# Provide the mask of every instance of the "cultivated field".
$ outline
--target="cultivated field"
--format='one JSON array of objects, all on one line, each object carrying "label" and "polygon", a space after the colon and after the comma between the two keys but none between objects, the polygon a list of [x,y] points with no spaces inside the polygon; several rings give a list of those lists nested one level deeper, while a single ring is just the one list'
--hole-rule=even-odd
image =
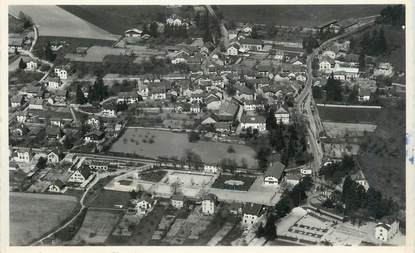
[{"label": "cultivated field", "polygon": [[[235,153],[228,153],[227,151],[230,144],[215,142],[201,141],[194,143],[189,142],[186,134],[157,130],[137,129],[129,128],[119,140],[113,144],[110,151],[134,154],[140,155],[146,157],[150,157],[155,158],[160,156],[165,157],[174,157],[181,158],[185,153],[186,149],[189,149],[198,154],[204,162],[211,163],[217,163],[224,158],[229,158],[233,159],[242,166],[242,158],[246,159],[249,168],[257,168],[257,162],[255,159],[255,153],[253,149],[247,146],[242,145],[232,144],[235,150]],[[147,141],[150,136],[154,143]]]},{"label": "cultivated field", "polygon": [[77,200],[74,196],[38,194],[24,193],[12,193],[10,195],[10,245],[19,246],[27,245],[32,241],[55,228],[73,212],[77,204]]},{"label": "cultivated field", "polygon": [[372,124],[362,124],[344,123],[328,122],[324,122],[323,124],[326,131],[327,136],[332,137],[330,138],[343,137],[359,137],[364,136],[365,132],[369,133],[375,131],[376,127],[376,125]]},{"label": "cultivated field", "polygon": [[32,18],[39,29],[40,36],[58,36],[65,37],[88,38],[107,40],[116,40],[117,36],[114,35],[70,13],[59,7],[51,5],[32,6],[17,5],[9,7],[9,12],[16,15],[21,11]]},{"label": "cultivated field", "polygon": [[322,121],[336,122],[343,123],[375,123],[377,117],[382,109],[361,108],[331,107],[317,106],[320,117]]},{"label": "cultivated field", "polygon": [[99,211],[95,210],[88,210],[83,223],[77,234],[75,236],[73,240],[76,244],[84,241],[88,244],[100,244],[104,243],[107,238],[110,234],[120,218],[120,212]]},{"label": "cultivated field", "polygon": [[317,26],[321,24],[335,19],[339,20],[354,17],[362,17],[374,15],[377,15],[384,6],[378,5],[343,5],[339,6],[329,5],[300,5],[296,6],[284,5],[258,5],[254,6],[250,5],[238,5],[224,5],[219,7],[227,21],[228,20],[232,20],[238,22],[245,22],[271,24],[290,26],[301,26],[308,27]]}]

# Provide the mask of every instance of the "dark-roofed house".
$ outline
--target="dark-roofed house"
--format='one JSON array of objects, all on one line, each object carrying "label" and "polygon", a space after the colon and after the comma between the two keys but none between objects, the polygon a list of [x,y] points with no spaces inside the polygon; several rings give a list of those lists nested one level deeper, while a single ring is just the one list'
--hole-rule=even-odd
[{"label": "dark-roofed house", "polygon": [[206,215],[212,215],[216,212],[215,211],[217,200],[217,196],[211,193],[207,193],[202,196],[202,213]]},{"label": "dark-roofed house", "polygon": [[56,179],[50,186],[49,184],[48,190],[49,192],[60,193],[64,190],[66,186],[64,182],[59,179]]},{"label": "dark-roofed house", "polygon": [[19,95],[15,96],[14,96],[10,98],[11,107],[14,108],[19,107],[21,106],[23,101],[23,97]]},{"label": "dark-roofed house", "polygon": [[47,138],[51,140],[55,139],[59,139],[61,135],[61,132],[59,127],[55,126],[47,126],[46,128],[46,132]]},{"label": "dark-roofed house", "polygon": [[174,194],[171,198],[171,202],[172,206],[178,209],[179,209],[183,208],[184,204],[185,198],[183,194]]},{"label": "dark-roofed house", "polygon": [[105,134],[104,132],[96,130],[86,134],[84,138],[85,142],[90,143],[88,142],[93,142],[97,143],[102,141],[103,139],[104,141]]},{"label": "dark-roofed house", "polygon": [[23,46],[23,44],[24,38],[20,36],[18,37],[13,37],[9,36],[8,43],[8,52],[11,53],[20,52],[22,50]]},{"label": "dark-roofed house", "polygon": [[264,183],[265,185],[274,186],[278,186],[279,183],[283,175],[284,170],[285,166],[281,163],[277,161],[276,161],[269,165],[264,175]]},{"label": "dark-roofed house", "polygon": [[241,45],[241,49],[242,49],[245,51],[262,51],[263,47],[263,42],[262,40],[247,38],[243,39],[242,39],[239,41]]},{"label": "dark-roofed house", "polygon": [[77,183],[81,183],[81,184],[88,180],[93,174],[89,169],[88,167],[84,166],[81,167],[81,168],[77,170],[72,174],[68,180],[68,182]]},{"label": "dark-roofed house", "polygon": [[50,151],[47,155],[47,162],[50,163],[55,164],[53,163],[58,163],[60,159],[59,152],[56,148],[55,150]]},{"label": "dark-roofed house", "polygon": [[262,206],[258,204],[251,203],[247,203],[244,205],[243,212],[243,219],[242,221],[243,225],[249,226],[255,223],[260,216],[261,214]]},{"label": "dark-roofed house", "polygon": [[17,156],[15,158],[16,161],[20,162],[24,162],[29,163],[33,157],[33,151],[29,148],[19,148],[16,153],[17,153]]},{"label": "dark-roofed house", "polygon": [[154,204],[154,199],[148,194],[143,194],[141,198],[135,202],[135,208],[137,212],[137,214],[142,215],[146,214],[147,213],[151,210]]},{"label": "dark-roofed house", "polygon": [[259,131],[259,132],[263,132],[266,131],[266,121],[264,116],[260,115],[255,115],[243,114],[240,121],[240,126],[241,130],[244,130],[250,128],[253,130],[255,129]]}]

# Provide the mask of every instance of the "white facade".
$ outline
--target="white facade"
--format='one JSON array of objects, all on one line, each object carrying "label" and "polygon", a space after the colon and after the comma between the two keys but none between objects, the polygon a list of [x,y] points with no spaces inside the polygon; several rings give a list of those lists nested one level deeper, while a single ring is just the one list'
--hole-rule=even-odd
[{"label": "white facade", "polygon": [[151,94],[151,95],[150,99],[155,100],[162,100],[166,99],[166,93],[155,93]]},{"label": "white facade", "polygon": [[68,182],[78,183],[82,183],[86,181],[88,179],[86,178],[85,178],[79,170],[76,170],[70,177],[68,180]]},{"label": "white facade", "polygon": [[275,113],[275,116],[277,123],[283,122],[281,123],[285,125],[289,124],[290,120],[290,116],[289,113]]},{"label": "white facade", "polygon": [[111,109],[105,109],[102,111],[102,115],[105,117],[113,117],[117,116],[115,114],[115,110]]},{"label": "white facade", "polygon": [[171,202],[172,206],[178,209],[179,209],[183,208],[184,204],[184,201],[182,200],[178,200],[172,199]]},{"label": "white facade", "polygon": [[30,61],[26,63],[26,69],[32,71],[36,70],[38,66],[37,62],[31,61]]},{"label": "white facade", "polygon": [[29,163],[31,159],[31,155],[29,151],[26,151],[22,152],[18,151],[17,153],[17,157],[15,159],[16,161],[21,162]]},{"label": "white facade", "polygon": [[250,214],[244,213],[242,223],[243,221],[243,224],[248,226],[253,224],[257,221],[258,217],[257,215]]},{"label": "white facade", "polygon": [[232,46],[230,46],[227,50],[227,54],[230,55],[234,56],[238,55],[238,49],[236,47]]},{"label": "white facade", "polygon": [[319,65],[319,69],[322,70],[331,70],[332,68],[332,66],[330,62],[328,61],[324,60],[320,62]]},{"label": "white facade", "polygon": [[67,79],[67,70],[60,68],[56,68],[55,67],[54,72],[60,79],[65,80]]},{"label": "white facade", "polygon": [[252,129],[256,129],[260,132],[264,132],[266,130],[266,126],[265,122],[251,123],[247,123],[241,122],[240,125],[241,123],[241,128],[242,130],[250,128]]},{"label": "white facade", "polygon": [[56,154],[53,152],[52,152],[48,154],[47,157],[47,162],[50,163],[57,163],[59,162],[59,158],[58,154]]},{"label": "white facade", "polygon": [[215,165],[212,165],[204,164],[204,172],[209,173],[214,173],[214,174],[218,173],[219,169],[219,167]]},{"label": "white facade", "polygon": [[272,176],[268,176],[264,178],[264,185],[269,186],[278,186],[278,178]]},{"label": "white facade", "polygon": [[207,199],[208,200],[203,200],[202,203],[202,213],[206,215],[210,215],[214,214],[215,210],[215,205],[214,201]]},{"label": "white facade", "polygon": [[330,59],[335,59],[336,57],[336,53],[334,51],[328,50],[326,51],[324,51],[322,55],[325,56],[332,58]]},{"label": "white facade", "polygon": [[387,242],[394,236],[396,235],[399,230],[399,223],[396,221],[391,224],[389,225],[390,224],[379,223],[375,228],[375,238],[380,241]]}]

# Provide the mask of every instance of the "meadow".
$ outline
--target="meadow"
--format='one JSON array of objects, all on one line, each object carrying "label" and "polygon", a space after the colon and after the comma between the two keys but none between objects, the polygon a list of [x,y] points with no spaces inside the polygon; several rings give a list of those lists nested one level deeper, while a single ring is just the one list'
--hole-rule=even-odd
[{"label": "meadow", "polygon": [[201,158],[203,162],[215,164],[220,162],[221,159],[226,158],[234,159],[242,167],[242,158],[246,159],[249,168],[257,168],[257,162],[255,158],[255,151],[250,147],[244,145],[232,144],[235,151],[234,153],[227,153],[228,148],[231,144],[216,142],[203,141],[193,142],[189,142],[187,134],[179,133],[175,133],[168,131],[133,128],[129,128],[113,145],[110,149],[111,152],[116,152],[140,155],[140,156],[153,158],[162,157],[170,158],[173,157],[181,158],[185,154],[186,150],[190,150],[198,154]]},{"label": "meadow", "polygon": [[30,244],[30,243],[56,227],[73,213],[77,205],[77,200],[74,196],[57,195],[22,193],[16,193],[12,192],[10,195],[10,245],[17,246],[22,246]]}]

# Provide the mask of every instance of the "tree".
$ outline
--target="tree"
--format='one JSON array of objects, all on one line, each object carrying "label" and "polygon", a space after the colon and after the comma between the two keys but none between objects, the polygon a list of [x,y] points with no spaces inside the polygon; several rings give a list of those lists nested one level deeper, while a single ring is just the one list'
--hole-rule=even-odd
[{"label": "tree", "polygon": [[34,25],[32,18],[29,16],[28,16],[21,11],[20,11],[18,15],[19,19],[21,19],[23,22],[23,28],[25,29],[30,27]]},{"label": "tree", "polygon": [[219,165],[222,169],[226,171],[230,171],[232,174],[237,168],[237,164],[235,160],[228,158],[224,158],[220,160]]},{"label": "tree", "polygon": [[359,57],[359,71],[365,71],[366,67],[366,59],[365,59],[366,57],[364,52],[362,51],[361,50]]},{"label": "tree", "polygon": [[265,234],[265,232],[262,222],[261,222],[256,231],[256,237],[259,238],[263,237]]},{"label": "tree", "polygon": [[156,22],[152,22],[150,25],[150,29],[149,31],[150,35],[154,37],[158,37],[158,24]]},{"label": "tree", "polygon": [[53,62],[56,58],[56,55],[51,48],[51,43],[49,40],[45,48],[45,56],[46,60]]},{"label": "tree", "polygon": [[341,81],[339,80],[334,79],[334,77],[333,73],[332,73],[327,80],[326,87],[326,94],[327,92],[326,99],[329,101],[342,101],[342,94]]},{"label": "tree", "polygon": [[89,99],[90,97],[90,102],[102,101],[107,95],[108,94],[107,89],[100,74],[96,77],[96,79],[92,87],[89,92],[88,97]]},{"label": "tree", "polygon": [[267,241],[272,241],[276,239],[277,238],[275,222],[275,216],[270,213],[267,218],[267,221],[264,228],[264,236]]},{"label": "tree", "polygon": [[388,49],[383,27],[380,30],[379,35],[377,41],[377,49],[378,54],[384,54],[386,53]]},{"label": "tree", "polygon": [[36,169],[37,167],[39,171],[42,170],[46,167],[47,159],[43,157],[40,157],[38,160],[37,164],[36,165]]},{"label": "tree", "polygon": [[257,33],[257,29],[254,25],[254,27],[252,27],[251,35],[250,33],[251,38],[255,39],[259,39],[258,32]]},{"label": "tree", "polygon": [[189,142],[196,142],[200,140],[200,136],[198,132],[194,131],[190,131],[192,132],[189,132],[188,137]]},{"label": "tree", "polygon": [[276,128],[277,124],[275,116],[275,111],[272,107],[268,112],[267,114],[266,121],[266,128],[267,130],[271,130]]},{"label": "tree", "polygon": [[138,195],[138,191],[137,193],[133,188],[133,190],[129,192],[129,194],[132,199],[136,199]]},{"label": "tree", "polygon": [[23,60],[24,59],[20,58],[19,65],[18,65],[20,69],[24,69],[28,66],[27,65]]},{"label": "tree", "polygon": [[230,145],[227,150],[228,153],[235,153],[235,150],[233,146],[231,145]]},{"label": "tree", "polygon": [[347,101],[350,103],[356,103],[358,101],[358,97],[359,91],[357,85],[354,85],[348,96]]},{"label": "tree", "polygon": [[226,94],[229,96],[234,96],[236,94],[236,90],[235,86],[229,83],[229,84],[226,85],[225,90]]},{"label": "tree", "polygon": [[81,85],[77,85],[76,92],[76,102],[79,104],[85,104],[87,102],[87,98],[85,98],[84,94],[80,86]]},{"label": "tree", "polygon": [[321,99],[323,95],[322,96],[322,91],[320,87],[318,86],[313,86],[312,89],[312,94],[315,99]]}]

